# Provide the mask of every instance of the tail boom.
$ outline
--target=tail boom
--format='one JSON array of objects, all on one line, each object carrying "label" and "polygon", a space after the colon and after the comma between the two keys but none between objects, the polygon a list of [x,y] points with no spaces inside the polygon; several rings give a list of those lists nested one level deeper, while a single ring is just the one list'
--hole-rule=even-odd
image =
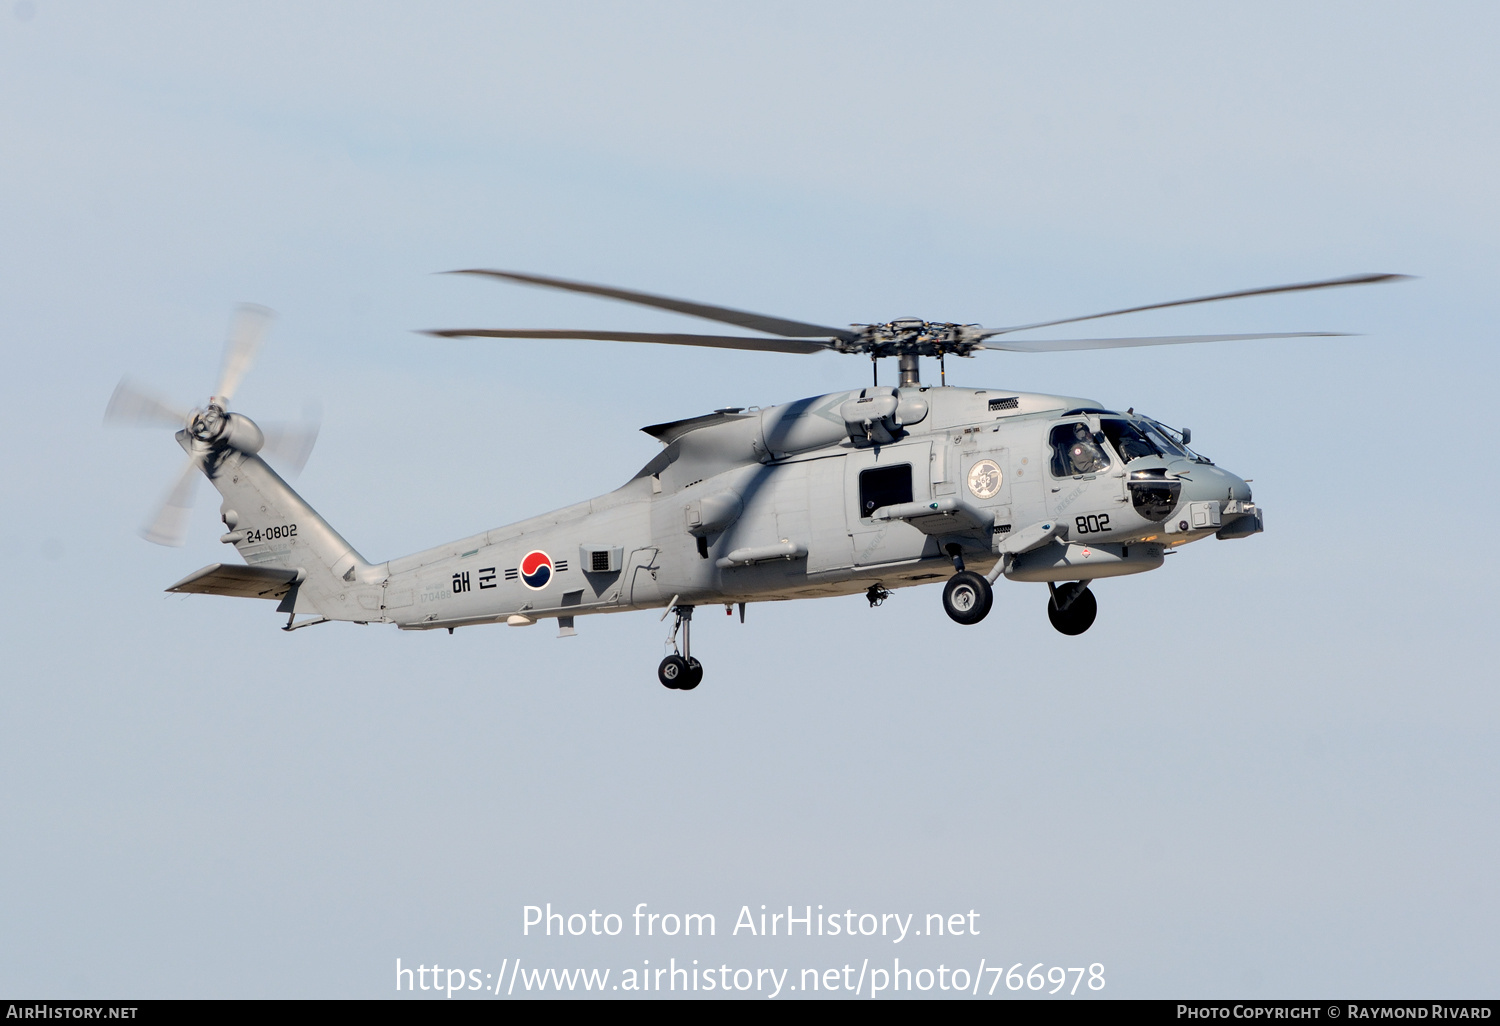
[{"label": "tail boom", "polygon": [[296,579],[281,606],[294,614],[312,614],[331,620],[367,621],[380,619],[381,594],[385,575],[383,568],[371,565],[310,506],[259,456],[233,449],[220,450],[204,464],[204,472],[222,496],[221,515],[228,531],[222,540],[233,545],[251,568],[297,572]]}]

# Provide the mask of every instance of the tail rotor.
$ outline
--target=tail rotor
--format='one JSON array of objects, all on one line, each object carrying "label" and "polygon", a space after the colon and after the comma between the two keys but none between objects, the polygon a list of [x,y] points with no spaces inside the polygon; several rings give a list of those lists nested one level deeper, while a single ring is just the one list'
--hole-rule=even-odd
[{"label": "tail rotor", "polygon": [[159,505],[156,514],[139,532],[147,541],[164,546],[179,547],[183,545],[203,463],[203,457],[196,453],[189,456],[179,472],[170,490]]},{"label": "tail rotor", "polygon": [[249,304],[238,307],[232,320],[217,388],[204,407],[185,409],[161,397],[127,377],[122,379],[109,401],[104,416],[105,423],[135,427],[173,427],[188,457],[152,518],[139,530],[143,538],[156,544],[180,547],[184,542],[200,474],[206,470],[210,459],[227,448],[269,456],[294,477],[303,468],[313,448],[320,427],[316,416],[307,416],[302,423],[258,425],[241,414],[229,412],[229,403],[254,361],[273,313],[266,308]]},{"label": "tail rotor", "polygon": [[210,398],[210,404],[226,409],[257,355],[272,313],[269,309],[251,304],[242,304],[236,311],[232,321],[219,382],[215,395]]}]

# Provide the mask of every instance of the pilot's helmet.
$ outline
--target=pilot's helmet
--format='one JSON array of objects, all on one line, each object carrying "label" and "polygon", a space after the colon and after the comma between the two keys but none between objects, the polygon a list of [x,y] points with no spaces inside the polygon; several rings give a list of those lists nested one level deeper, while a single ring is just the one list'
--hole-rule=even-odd
[{"label": "pilot's helmet", "polygon": [[1090,439],[1090,434],[1087,423],[1079,422],[1074,425],[1074,430],[1075,438],[1082,440]]}]

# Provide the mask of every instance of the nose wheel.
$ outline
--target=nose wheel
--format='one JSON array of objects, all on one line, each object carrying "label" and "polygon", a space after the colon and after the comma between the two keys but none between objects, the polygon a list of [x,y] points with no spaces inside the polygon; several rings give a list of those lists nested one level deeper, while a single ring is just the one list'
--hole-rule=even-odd
[{"label": "nose wheel", "polygon": [[[694,606],[675,606],[669,611],[675,615],[674,624],[668,643],[674,650],[662,660],[658,669],[658,679],[663,686],[676,690],[693,690],[701,682],[703,674],[702,663],[690,655],[690,626]],[[680,631],[682,638],[682,648],[678,650],[677,639]]]},{"label": "nose wheel", "polygon": [[1088,587],[1089,582],[1084,581],[1060,586],[1049,582],[1050,596],[1047,609],[1048,618],[1055,629],[1064,635],[1076,636],[1086,632],[1095,620],[1097,613],[1097,601]]}]

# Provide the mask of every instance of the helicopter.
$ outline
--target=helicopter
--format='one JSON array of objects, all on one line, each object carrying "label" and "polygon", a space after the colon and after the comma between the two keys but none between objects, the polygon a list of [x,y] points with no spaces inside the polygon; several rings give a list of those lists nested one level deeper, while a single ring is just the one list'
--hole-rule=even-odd
[{"label": "helicopter", "polygon": [[[287,631],[337,621],[425,630],[556,620],[560,637],[575,636],[579,616],[650,609],[674,618],[657,679],[670,690],[694,690],[704,669],[690,648],[694,609],[721,604],[743,622],[749,603],[864,594],[873,608],[898,589],[941,581],[943,609],[956,624],[972,626],[986,619],[998,579],[1046,585],[1048,621],[1062,635],[1081,636],[1098,615],[1092,581],[1156,570],[1182,546],[1211,537],[1235,541],[1263,532],[1266,520],[1246,481],[1191,449],[1191,431],[1086,398],[946,385],[946,359],[991,350],[1036,353],[1223,341],[1332,336],[1336,331],[1027,340],[1014,334],[1138,312],[1256,296],[1396,281],[1408,276],[1380,273],[1234,291],[1001,328],[909,318],[837,328],[624,289],[517,272],[473,268],[451,273],[587,294],[702,318],[762,334],[738,335],[548,329],[441,329],[424,333],[438,338],[610,340],[807,355],[829,352],[870,358],[872,385],[766,407],[732,407],[644,428],[663,448],[625,484],[592,499],[385,562],[370,563],[291,488],[264,457],[297,470],[311,449],[317,427],[263,428],[229,405],[260,344],[269,311],[244,306],[235,317],[218,387],[203,407],[183,410],[124,379],[108,403],[106,421],[172,426],[188,461],[144,536],[157,543],[182,545],[194,483],[201,474],[221,493],[222,543],[233,546],[243,563],[211,563],[165,590],[275,600]],[[938,359],[940,384],[920,381],[922,358]],[[879,360],[897,360],[897,382],[879,385]]]}]

